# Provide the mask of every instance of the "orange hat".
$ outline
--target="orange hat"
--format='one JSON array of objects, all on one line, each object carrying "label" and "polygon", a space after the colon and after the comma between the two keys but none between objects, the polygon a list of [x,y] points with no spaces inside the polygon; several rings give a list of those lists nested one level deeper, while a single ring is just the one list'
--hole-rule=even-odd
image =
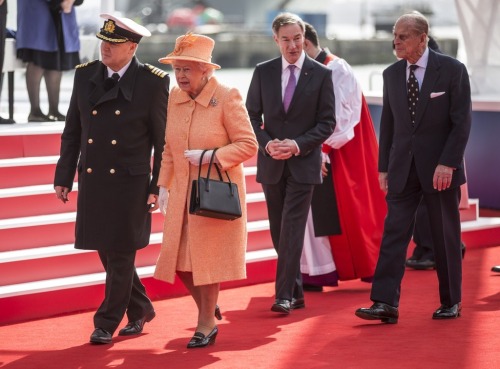
[{"label": "orange hat", "polygon": [[189,33],[179,37],[176,40],[174,51],[164,57],[159,59],[159,62],[165,64],[171,64],[176,60],[181,60],[198,62],[210,65],[215,69],[220,69],[220,66],[211,62],[213,49],[215,44],[214,40],[209,37],[202,35]]}]

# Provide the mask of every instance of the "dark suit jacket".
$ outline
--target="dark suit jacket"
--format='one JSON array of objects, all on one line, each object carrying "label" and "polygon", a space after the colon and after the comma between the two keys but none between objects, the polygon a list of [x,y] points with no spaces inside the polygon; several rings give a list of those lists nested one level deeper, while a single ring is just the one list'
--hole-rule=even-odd
[{"label": "dark suit jacket", "polygon": [[407,60],[401,60],[388,67],[383,74],[384,83],[383,102],[380,129],[379,156],[378,172],[388,172],[388,183],[389,191],[399,193],[404,189],[413,159],[424,192],[436,192],[432,182],[435,169],[438,164],[456,168],[453,173],[451,188],[458,187],[466,181],[463,163],[464,153],[471,126],[471,106],[469,77],[465,66],[457,60],[445,55],[429,50],[429,58],[419,96],[415,126],[411,124],[407,101],[406,70]]},{"label": "dark suit jacket", "polygon": [[306,56],[289,110],[285,112],[282,102],[281,80],[282,70],[282,57],[258,64],[254,72],[247,97],[246,105],[259,145],[257,169],[257,181],[264,184],[276,184],[282,176],[285,161],[272,159],[265,150],[267,143],[275,138],[282,139],[295,139],[300,149],[300,155],[292,157],[286,161],[292,175],[297,182],[308,184],[321,184],[321,143],[332,134],[335,126],[335,103],[330,70]]},{"label": "dark suit jacket", "polygon": [[[99,61],[83,64],[76,68],[72,95],[61,142],[61,155],[56,168],[54,185],[72,188],[76,170],[78,174],[78,194],[75,247],[81,249],[124,251],[129,252],[148,245],[151,227],[151,215],[147,204],[148,193],[159,194],[157,183],[164,143],[169,82],[169,75],[157,68],[142,64],[134,57],[129,67],[116,86],[107,91],[105,87],[106,67]],[[153,167],[150,161],[154,147]]]}]

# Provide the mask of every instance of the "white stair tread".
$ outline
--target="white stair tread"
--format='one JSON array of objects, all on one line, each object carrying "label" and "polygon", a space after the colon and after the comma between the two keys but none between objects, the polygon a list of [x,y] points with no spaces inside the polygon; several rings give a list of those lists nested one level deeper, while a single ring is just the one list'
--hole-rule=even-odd
[{"label": "white stair tread", "polygon": [[[44,184],[40,185],[36,185],[19,187],[7,188],[0,189],[0,198],[7,198],[28,196],[35,195],[54,194],[54,199],[55,197],[54,187],[53,184]],[[73,191],[78,191],[78,183],[74,181],[73,186]]]},{"label": "white stair tread", "polygon": [[7,167],[17,167],[26,166],[39,165],[56,164],[60,156],[41,156],[39,157],[22,157],[18,158],[0,159],[0,168]]},{"label": "white stair tread", "polygon": [[[0,299],[15,296],[46,292],[65,289],[83,287],[104,283],[105,279],[105,272],[75,276],[37,281],[10,285],[0,286]],[[248,263],[271,260],[277,257],[274,249],[263,250],[251,251],[247,252],[246,259]],[[155,266],[137,267],[137,272],[140,278],[149,278],[153,276]]]},{"label": "white stair tread", "polygon": [[[65,244],[63,245],[58,245],[35,248],[10,251],[0,252],[0,264],[4,263],[28,260],[61,256],[66,255],[71,255],[84,252],[92,252],[92,250],[83,250],[75,249],[73,244]],[[269,229],[269,222],[265,220],[263,221],[255,221],[247,223],[247,232],[256,232]],[[150,245],[160,244],[162,240],[163,234],[159,232],[150,234]]]},{"label": "white stair tread", "polygon": [[9,126],[5,125],[1,127],[0,132],[0,136],[8,136],[31,135],[61,134],[63,130],[65,122],[45,122],[43,123],[33,123],[17,124]]}]

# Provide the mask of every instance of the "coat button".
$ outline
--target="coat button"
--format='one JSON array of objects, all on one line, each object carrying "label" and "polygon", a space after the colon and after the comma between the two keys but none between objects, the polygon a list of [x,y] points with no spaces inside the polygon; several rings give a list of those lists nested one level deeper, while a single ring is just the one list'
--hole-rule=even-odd
[{"label": "coat button", "polygon": [[93,143],[93,139],[89,138],[91,139],[88,139],[88,143],[91,144]]},{"label": "coat button", "polygon": [[109,173],[110,171],[110,174],[115,174],[116,170],[115,172],[115,169],[110,169]]},{"label": "coat button", "polygon": [[97,115],[97,110],[93,110],[92,113],[92,115],[95,115],[93,116]]},{"label": "coat button", "polygon": [[121,114],[120,110],[116,110],[115,113],[115,115],[120,115]]},{"label": "coat button", "polygon": [[86,172],[87,170],[87,173],[92,173],[92,168],[87,168]]},{"label": "coat button", "polygon": [[117,141],[116,140],[112,140],[111,143],[112,145],[116,145],[117,143]]}]

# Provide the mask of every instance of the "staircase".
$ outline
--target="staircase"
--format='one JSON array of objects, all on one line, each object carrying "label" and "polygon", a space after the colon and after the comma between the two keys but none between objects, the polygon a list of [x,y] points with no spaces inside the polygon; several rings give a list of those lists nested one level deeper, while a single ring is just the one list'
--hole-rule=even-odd
[{"label": "staircase", "polygon": [[[63,123],[27,123],[0,128],[0,308],[0,325],[97,308],[103,296],[105,274],[96,252],[73,249],[77,186],[76,182],[69,202],[65,204],[56,199],[52,184],[54,171],[58,156]],[[231,288],[239,286],[270,281],[274,279],[276,255],[270,238],[266,205],[260,184],[255,182],[256,162],[253,158],[245,163],[248,209],[247,280],[223,283],[222,288]],[[137,269],[152,299],[161,299],[188,293],[178,281],[172,285],[155,280],[152,276],[162,237],[163,216],[158,212],[154,212],[150,245],[138,252],[136,261]],[[471,199],[469,208],[461,212],[463,232],[463,239],[468,247],[495,245],[500,244],[500,218],[479,218],[479,201]]]}]

